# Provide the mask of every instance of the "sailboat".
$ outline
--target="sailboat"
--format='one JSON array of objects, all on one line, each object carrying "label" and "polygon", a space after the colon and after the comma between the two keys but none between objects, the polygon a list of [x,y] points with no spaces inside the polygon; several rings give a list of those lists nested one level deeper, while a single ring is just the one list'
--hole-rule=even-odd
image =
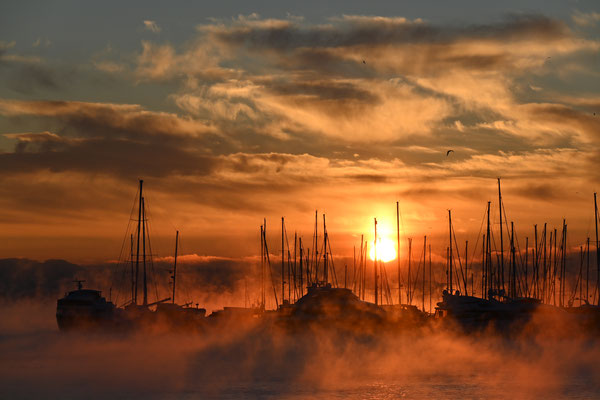
[{"label": "sailboat", "polygon": [[176,277],[177,247],[179,239],[179,231],[176,236],[175,260],[172,277],[172,296],[151,302],[148,301],[148,266],[150,259],[146,250],[150,248],[148,236],[146,209],[143,193],[143,180],[139,180],[139,187],[137,228],[135,232],[136,239],[134,255],[134,234],[131,235],[131,247],[129,264],[130,268],[130,298],[123,306],[119,307],[104,298],[99,290],[83,289],[83,280],[76,281],[78,289],[68,293],[62,298],[57,301],[56,317],[60,331],[85,329],[117,331],[129,331],[133,330],[163,328],[173,329],[195,327],[199,326],[206,313],[206,309],[195,307],[190,307],[191,303],[181,305],[175,304],[176,286]]},{"label": "sailboat", "polygon": [[[511,251],[513,255],[513,261],[509,267],[508,280],[508,294],[505,290],[504,249],[503,236],[503,206],[500,182],[498,177],[500,251],[496,268],[493,268],[491,242],[490,201],[487,206],[487,233],[483,243],[485,255],[482,260],[482,280],[483,294],[482,298],[461,294],[459,290],[453,290],[453,258],[452,251],[454,244],[451,210],[448,210],[449,220],[449,240],[447,270],[448,288],[442,292],[442,301],[438,303],[435,312],[436,319],[449,319],[468,329],[486,327],[492,325],[501,329],[512,325],[529,321],[535,311],[553,312],[563,312],[558,308],[545,304],[539,299],[531,297],[522,297],[518,295],[516,263],[514,259],[514,228],[511,237]],[[466,281],[462,287],[467,288]]]},{"label": "sailboat", "polygon": [[184,330],[196,330],[201,328],[206,314],[206,309],[197,307],[193,307],[191,302],[180,305],[175,302],[176,296],[177,272],[177,264],[179,237],[179,231],[176,231],[174,263],[171,277],[172,291],[171,302],[166,301],[156,304],[156,321],[160,326],[172,330],[186,329]]}]

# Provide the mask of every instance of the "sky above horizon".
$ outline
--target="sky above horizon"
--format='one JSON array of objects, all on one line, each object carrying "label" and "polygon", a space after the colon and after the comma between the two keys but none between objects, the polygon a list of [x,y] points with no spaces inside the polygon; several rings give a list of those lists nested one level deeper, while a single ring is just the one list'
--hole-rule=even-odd
[{"label": "sky above horizon", "polygon": [[325,213],[334,253],[350,256],[362,233],[371,238],[375,216],[381,235],[395,239],[396,201],[400,203],[403,239],[430,236],[436,254],[445,253],[448,209],[452,209],[458,241],[476,243],[487,201],[497,208],[497,178],[501,176],[507,217],[515,223],[521,245],[533,234],[533,224],[561,227],[563,217],[569,225],[569,247],[575,249],[594,233],[593,193],[600,187],[600,7],[596,1],[414,2],[313,1],[127,2],[26,1],[3,5],[0,21],[0,257],[56,258],[92,262],[117,258],[140,178],[144,179],[158,256],[171,253],[176,229],[181,231],[185,254],[245,258],[259,253],[259,228],[266,217],[271,250],[277,253],[282,215],[292,241],[295,230],[310,243],[316,212]]}]

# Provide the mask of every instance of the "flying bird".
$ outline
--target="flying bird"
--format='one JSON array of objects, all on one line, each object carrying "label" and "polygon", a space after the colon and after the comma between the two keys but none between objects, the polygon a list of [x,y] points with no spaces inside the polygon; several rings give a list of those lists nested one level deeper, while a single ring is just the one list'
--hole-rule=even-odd
[{"label": "flying bird", "polygon": [[446,153],[446,156],[447,158],[452,151],[453,154],[454,150],[448,150]]},{"label": "flying bird", "polygon": [[364,60],[361,62],[364,64],[366,64],[366,61]]}]

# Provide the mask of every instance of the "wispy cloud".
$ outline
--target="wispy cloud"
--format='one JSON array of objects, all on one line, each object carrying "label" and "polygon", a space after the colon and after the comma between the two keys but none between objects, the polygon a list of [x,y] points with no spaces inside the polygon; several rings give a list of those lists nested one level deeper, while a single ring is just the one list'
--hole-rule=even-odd
[{"label": "wispy cloud", "polygon": [[600,13],[596,12],[591,12],[587,13],[576,11],[572,16],[573,21],[580,26],[585,27],[597,24],[600,20]]},{"label": "wispy cloud", "polygon": [[144,27],[144,29],[154,33],[158,33],[162,30],[161,29],[157,24],[155,21],[149,20],[145,20],[143,21]]}]

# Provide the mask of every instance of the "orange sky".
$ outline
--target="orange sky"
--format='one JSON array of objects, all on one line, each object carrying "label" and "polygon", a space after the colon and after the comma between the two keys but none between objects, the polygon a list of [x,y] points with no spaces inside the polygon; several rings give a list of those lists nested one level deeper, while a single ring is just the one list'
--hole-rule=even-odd
[{"label": "orange sky", "polygon": [[34,88],[7,85],[0,93],[0,255],[4,257],[57,258],[90,262],[117,258],[140,177],[145,180],[156,253],[170,255],[175,229],[182,231],[183,253],[235,257],[255,255],[259,250],[259,227],[266,216],[272,252],[278,252],[279,219],[284,215],[290,236],[296,229],[309,243],[316,209],[326,214],[334,253],[350,256],[362,233],[371,241],[373,218],[378,217],[381,234],[395,240],[395,202],[401,202],[403,247],[410,236],[418,243],[428,234],[435,252],[442,254],[446,246],[447,210],[452,209],[458,241],[475,243],[488,199],[497,212],[497,177],[502,177],[506,214],[516,225],[520,240],[533,235],[534,223],[560,227],[564,217],[569,225],[569,246],[576,247],[593,233],[593,193],[598,187],[598,152],[600,137],[599,20],[595,14],[575,10],[564,19],[533,13],[454,23],[420,18],[339,14],[320,22],[294,17],[268,18],[255,15],[200,21],[184,40],[164,40],[160,21],[146,21],[138,30],[137,47],[129,51],[112,43],[77,61],[72,77],[90,90],[81,94],[66,84],[72,62],[61,61],[52,46],[27,48],[6,34],[0,38],[0,60],[5,67],[0,75],[6,82],[22,75]]}]

